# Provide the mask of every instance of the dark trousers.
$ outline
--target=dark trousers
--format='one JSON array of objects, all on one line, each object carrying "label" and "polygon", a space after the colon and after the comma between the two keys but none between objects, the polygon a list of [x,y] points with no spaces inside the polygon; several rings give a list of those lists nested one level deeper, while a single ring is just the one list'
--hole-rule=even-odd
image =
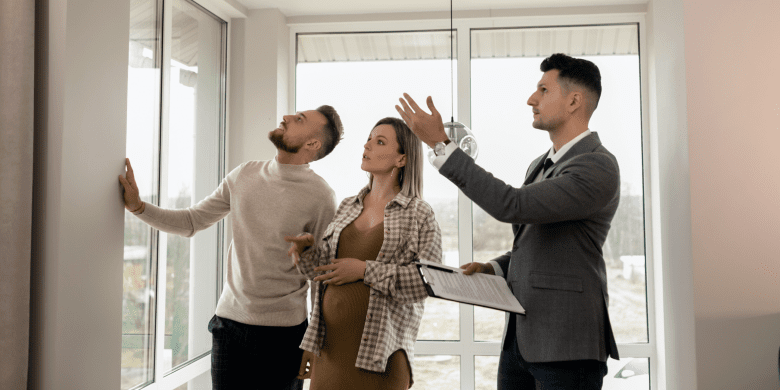
[{"label": "dark trousers", "polygon": [[505,347],[500,356],[497,381],[499,390],[521,389],[554,390],[601,390],[603,382],[603,378],[607,373],[607,363],[596,360],[583,360],[552,362],[529,363],[523,358],[518,348],[513,316],[511,316],[507,330],[507,335]]},{"label": "dark trousers", "polygon": [[207,327],[213,336],[212,355],[212,390],[260,389],[267,390],[301,390],[304,382],[296,378],[302,357],[302,351],[299,347],[307,326],[307,321],[293,327],[276,327],[247,325],[214,315]]}]

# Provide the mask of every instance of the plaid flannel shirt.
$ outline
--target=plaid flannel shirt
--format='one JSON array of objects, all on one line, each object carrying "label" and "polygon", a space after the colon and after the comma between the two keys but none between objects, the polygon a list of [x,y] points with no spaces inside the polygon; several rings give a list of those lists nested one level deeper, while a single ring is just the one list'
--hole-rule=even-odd
[{"label": "plaid flannel shirt", "polygon": [[[424,300],[428,295],[414,263],[420,260],[440,262],[442,257],[440,229],[429,204],[419,198],[411,198],[399,193],[386,205],[384,215],[384,240],[376,260],[366,260],[366,268],[363,282],[370,287],[370,292],[367,315],[355,366],[369,371],[384,372],[389,356],[400,348],[406,351],[410,364],[413,364],[413,350],[424,309]],[[322,273],[314,272],[315,267],[328,264],[335,258],[341,232],[360,215],[363,209],[363,200],[369,188],[365,186],[358,195],[344,199],[319,242],[302,253],[298,268],[310,280]],[[314,304],[309,325],[300,347],[319,355],[326,331],[321,311],[322,297],[324,286],[321,282],[313,282]]]}]

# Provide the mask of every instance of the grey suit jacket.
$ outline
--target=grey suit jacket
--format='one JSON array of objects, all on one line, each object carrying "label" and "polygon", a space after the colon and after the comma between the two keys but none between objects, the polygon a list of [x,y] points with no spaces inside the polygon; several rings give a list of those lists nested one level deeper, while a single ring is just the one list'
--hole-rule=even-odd
[{"label": "grey suit jacket", "polygon": [[606,269],[602,249],[619,201],[620,178],[617,160],[601,143],[597,133],[592,133],[575,144],[553,167],[541,182],[531,183],[542,168],[547,153],[535,159],[527,171],[524,186],[517,188],[508,185],[480,167],[460,149],[456,150],[440,169],[440,173],[456,185],[479,206],[499,221],[513,224],[514,240],[512,250],[497,259],[514,294],[526,310],[526,316],[516,315],[516,338],[521,355],[529,362],[544,362],[589,359],[605,361],[609,355],[617,360],[618,354],[607,310],[608,300]]}]

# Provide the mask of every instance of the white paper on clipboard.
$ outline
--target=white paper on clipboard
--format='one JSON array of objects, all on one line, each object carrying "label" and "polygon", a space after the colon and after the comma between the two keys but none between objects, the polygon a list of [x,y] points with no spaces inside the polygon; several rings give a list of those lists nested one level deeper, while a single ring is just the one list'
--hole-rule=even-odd
[{"label": "white paper on clipboard", "polygon": [[525,310],[515,297],[507,285],[506,280],[499,276],[479,273],[464,275],[462,269],[425,261],[420,261],[417,266],[430,296],[519,314],[525,314]]}]

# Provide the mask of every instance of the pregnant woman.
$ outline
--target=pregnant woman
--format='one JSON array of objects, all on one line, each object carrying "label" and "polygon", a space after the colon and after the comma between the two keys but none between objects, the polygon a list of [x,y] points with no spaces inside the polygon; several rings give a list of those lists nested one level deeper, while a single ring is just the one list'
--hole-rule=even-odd
[{"label": "pregnant woman", "polygon": [[[441,233],[430,205],[421,199],[423,158],[421,142],[399,118],[384,118],[374,126],[364,147],[361,169],[369,173],[369,183],[357,195],[343,200],[320,242],[314,243],[311,234],[284,238],[292,244],[289,252],[300,271],[313,281],[314,303],[310,322],[301,345],[305,351],[301,367],[302,377],[311,376],[310,390],[347,389],[408,389],[413,382],[411,365],[413,349],[423,312],[427,293],[414,264],[418,259],[441,263]],[[312,369],[304,374],[309,359]]]}]

